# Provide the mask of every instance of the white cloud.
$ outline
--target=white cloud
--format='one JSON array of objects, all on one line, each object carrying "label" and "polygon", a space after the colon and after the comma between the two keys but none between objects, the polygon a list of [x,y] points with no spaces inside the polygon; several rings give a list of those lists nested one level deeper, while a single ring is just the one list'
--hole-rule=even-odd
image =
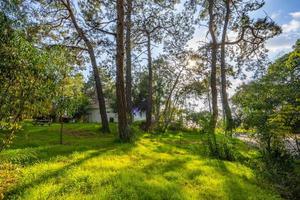
[{"label": "white cloud", "polygon": [[282,25],[283,32],[288,33],[288,32],[292,32],[296,31],[300,29],[300,21],[296,20],[297,19],[292,19],[289,23],[285,24]]},{"label": "white cloud", "polygon": [[288,52],[292,50],[292,47],[297,39],[300,38],[300,32],[292,32],[288,33],[284,33],[267,41],[266,46],[266,47],[269,51],[269,57],[272,61],[273,60],[279,56],[283,55],[283,54]]},{"label": "white cloud", "polygon": [[292,12],[288,14],[291,16],[292,16],[291,22],[290,20],[288,23],[282,25],[283,32],[286,33],[295,32],[300,30],[300,11],[298,12]]},{"label": "white cloud", "polygon": [[300,18],[300,10],[299,12],[295,12],[289,13],[292,17],[296,19],[296,18]]},{"label": "white cloud", "polygon": [[[282,34],[267,41],[266,46],[269,51],[269,57],[273,60],[282,55],[292,50],[292,47],[297,39],[300,38],[300,11],[298,12],[293,12],[289,13],[289,15],[291,19],[284,24],[282,26],[283,33]],[[279,12],[276,12],[271,15],[275,15]]]}]

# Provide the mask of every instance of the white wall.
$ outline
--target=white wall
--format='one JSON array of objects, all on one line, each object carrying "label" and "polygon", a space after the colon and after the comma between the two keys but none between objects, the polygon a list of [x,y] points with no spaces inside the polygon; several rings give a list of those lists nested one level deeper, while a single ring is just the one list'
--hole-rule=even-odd
[{"label": "white wall", "polygon": [[[95,122],[100,123],[101,121],[100,113],[99,109],[93,108],[95,109],[90,109],[88,112],[88,122]],[[139,112],[134,115],[134,121],[141,121],[146,119],[146,113],[144,112]],[[118,120],[117,113],[108,112],[107,115],[109,123],[111,118],[115,119],[112,121],[117,122],[118,122]]]},{"label": "white wall", "polygon": [[[97,109],[92,109],[88,111],[88,122],[99,122],[100,124],[101,120],[100,111]],[[110,123],[110,118],[114,118],[113,119],[114,122],[118,122],[117,114],[116,113],[112,113],[111,112],[107,113],[108,120]]]}]

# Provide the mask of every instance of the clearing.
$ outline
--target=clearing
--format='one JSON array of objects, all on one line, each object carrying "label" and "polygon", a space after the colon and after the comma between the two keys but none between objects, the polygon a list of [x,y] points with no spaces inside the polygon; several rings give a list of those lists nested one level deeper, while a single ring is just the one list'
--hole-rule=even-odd
[{"label": "clearing", "polygon": [[59,139],[59,124],[53,124],[49,127],[37,126],[26,124],[23,131],[16,138],[14,143],[11,147],[0,154],[0,198],[11,199],[103,199],[212,199],[280,199],[279,195],[263,180],[258,178],[255,172],[248,163],[258,155],[256,150],[247,146],[242,142],[236,139],[234,146],[242,159],[234,162],[222,161],[208,157],[203,142],[204,136],[194,132],[170,132],[163,134],[150,134],[142,133],[136,129],[137,138],[134,144],[122,144],[116,138],[116,126],[111,124],[113,133],[105,135],[98,133],[99,125],[95,124],[65,124],[64,145],[58,145]]}]

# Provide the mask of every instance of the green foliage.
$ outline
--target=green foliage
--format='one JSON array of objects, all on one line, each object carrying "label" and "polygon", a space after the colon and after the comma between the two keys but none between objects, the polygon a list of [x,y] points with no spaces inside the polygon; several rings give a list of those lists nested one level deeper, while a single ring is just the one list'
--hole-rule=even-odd
[{"label": "green foliage", "polygon": [[283,56],[275,61],[268,69],[267,73],[261,78],[241,87],[233,99],[242,117],[242,122],[244,126],[254,129],[256,138],[259,142],[263,157],[265,162],[260,167],[263,175],[278,185],[276,187],[286,199],[299,199],[299,172],[295,169],[298,167],[296,155],[300,153],[299,148],[295,151],[291,152],[286,143],[287,138],[292,137],[295,143],[299,145],[299,140],[296,135],[298,131],[300,122],[300,60],[299,41],[294,47],[294,51]]},{"label": "green foliage", "polygon": [[58,87],[58,91],[54,99],[54,104],[55,110],[58,116],[62,116],[62,115],[66,116],[71,117],[80,109],[80,106],[83,106],[87,104],[87,100],[83,93],[83,88],[84,84],[82,75],[78,74],[74,76],[66,76],[61,79],[57,86]]},{"label": "green foliage", "polygon": [[38,110],[42,110],[51,104],[50,98],[49,97],[53,88],[54,84],[51,68],[51,59],[49,56],[48,52],[35,48],[33,44],[27,41],[23,33],[12,29],[11,26],[11,21],[2,13],[0,13],[0,33],[1,37],[0,44],[0,86],[0,123],[1,121],[0,134],[1,140],[0,147],[0,151],[9,144],[18,128],[17,122],[22,119],[23,116],[31,114]]},{"label": "green foliage", "polygon": [[272,184],[273,182],[274,186],[284,199],[295,199],[295,200],[300,198],[300,170],[299,172],[300,165],[299,161],[294,161],[290,159],[285,159],[284,161],[268,163],[263,160],[262,161],[264,162],[258,161],[257,161],[255,166],[258,170],[260,176],[264,179],[269,180]]},{"label": "green foliage", "polygon": [[[48,114],[54,105],[58,108],[62,108],[65,112],[70,110],[74,113],[77,104],[81,102],[83,97],[78,94],[82,87],[79,83],[83,83],[83,77],[79,75],[73,75],[68,64],[70,57],[68,52],[61,48],[42,49],[35,47],[34,43],[28,40],[23,32],[12,28],[12,22],[2,13],[0,13],[0,34],[1,38],[0,43],[0,86],[0,120],[1,124],[0,129],[0,151],[10,143],[15,133],[18,129],[8,127],[18,127],[17,123],[26,117],[30,117],[34,115],[41,115]],[[63,100],[59,98],[60,94],[64,96]],[[62,86],[65,88],[63,93],[61,89]],[[60,106],[63,101],[65,106]]]},{"label": "green foliage", "polygon": [[188,112],[186,118],[186,120],[188,120],[199,125],[200,129],[200,133],[204,134],[205,132],[206,134],[209,129],[209,125],[211,116],[210,112],[206,111],[203,111],[199,112]]},{"label": "green foliage", "polygon": [[147,88],[148,82],[148,77],[146,73],[143,73],[139,74],[139,79],[137,80],[136,87],[133,88],[133,107],[136,108],[141,109],[139,110],[145,111],[146,109],[146,103],[147,99],[146,98],[148,94]]},{"label": "green foliage", "polygon": [[[99,124],[66,124],[65,129],[66,145],[57,145],[57,139],[60,125],[54,124],[49,127],[35,127],[27,123],[23,132],[17,135],[16,141],[11,147],[0,154],[0,160],[4,162],[0,163],[0,187],[5,180],[12,181],[4,188],[5,193],[3,194],[6,199],[55,199],[59,198],[66,199],[281,199],[278,195],[267,183],[260,180],[256,175],[255,170],[240,162],[231,162],[218,160],[210,157],[204,153],[203,136],[197,133],[175,132],[156,135],[137,133],[138,137],[135,143],[127,144],[116,142],[117,135],[116,126],[111,123],[112,134],[98,135]],[[236,145],[237,151],[251,159],[257,152],[248,148],[242,143],[237,141],[232,145]],[[6,178],[1,180],[4,174]]]},{"label": "green foliage", "polygon": [[274,62],[268,69],[267,74],[260,79],[242,86],[234,97],[234,102],[238,105],[243,118],[243,123],[247,125],[248,127],[256,129],[257,135],[263,149],[264,155],[273,157],[272,153],[277,154],[277,152],[284,152],[284,147],[283,143],[285,138],[290,135],[296,133],[299,125],[300,117],[300,69],[300,53],[296,45],[295,50],[290,53],[285,55]]},{"label": "green foliage", "polygon": [[182,120],[177,120],[172,122],[171,122],[169,126],[168,125],[168,130],[174,131],[178,131],[186,129],[185,128],[184,124]]},{"label": "green foliage", "polygon": [[14,137],[14,133],[18,131],[21,128],[19,124],[17,123],[8,122],[0,121],[0,153],[5,147],[9,147],[12,142],[12,141]]}]

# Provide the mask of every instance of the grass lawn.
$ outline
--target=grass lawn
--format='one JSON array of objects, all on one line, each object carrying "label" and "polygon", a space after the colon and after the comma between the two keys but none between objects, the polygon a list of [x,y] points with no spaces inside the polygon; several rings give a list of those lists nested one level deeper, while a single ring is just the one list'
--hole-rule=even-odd
[{"label": "grass lawn", "polygon": [[[137,133],[136,142],[131,144],[122,144],[116,138],[116,126],[112,124],[113,133],[105,135],[98,133],[99,126],[95,124],[65,124],[64,144],[59,146],[59,124],[53,124],[49,127],[37,126],[26,124],[22,133],[18,134],[12,146],[0,154],[0,198],[9,199],[26,199],[30,200],[39,199],[135,199],[249,199],[280,199],[279,195],[264,181],[256,177],[255,171],[247,166],[246,161],[237,161],[233,162],[216,160],[207,156],[202,142],[204,137],[198,133],[175,133],[155,134]],[[237,141],[235,145],[239,154],[250,160],[256,155],[256,151],[249,148],[241,142]]]}]

